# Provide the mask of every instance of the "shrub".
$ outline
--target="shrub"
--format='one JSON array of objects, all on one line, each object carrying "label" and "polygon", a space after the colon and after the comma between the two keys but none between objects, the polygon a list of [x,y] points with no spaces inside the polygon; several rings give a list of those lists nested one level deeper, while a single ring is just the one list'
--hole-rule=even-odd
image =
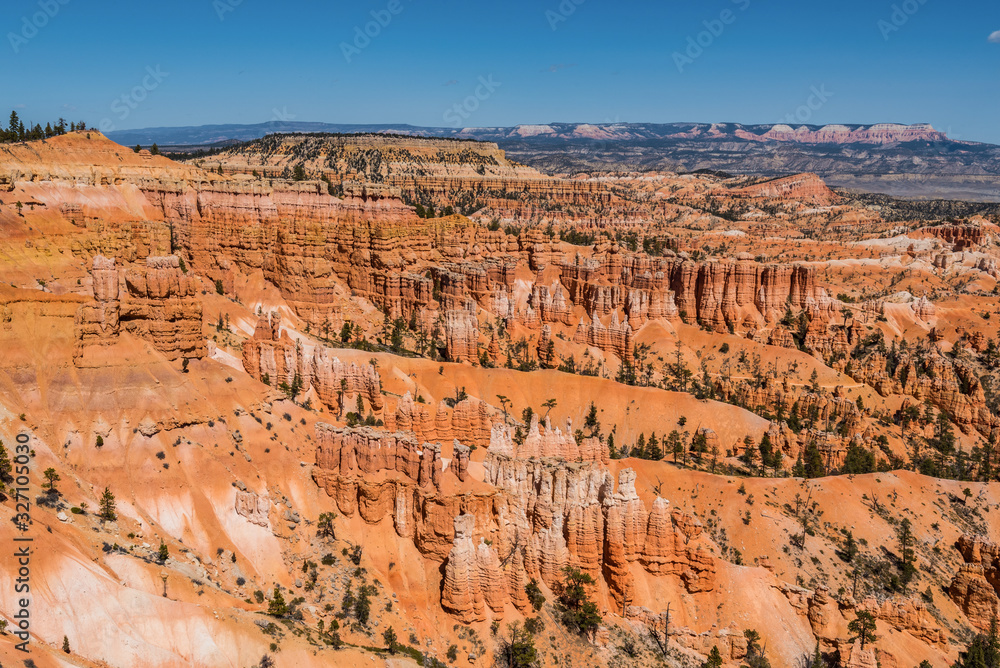
[{"label": "shrub", "polygon": [[532,578],[525,590],[530,603],[536,612],[540,611],[546,600],[540,589],[540,588],[536,579]]},{"label": "shrub", "polygon": [[525,630],[533,635],[539,635],[544,629],[544,621],[539,617],[525,619],[524,626]]},{"label": "shrub", "polygon": [[275,586],[273,592],[271,600],[268,607],[268,614],[275,617],[285,617],[288,613],[288,607],[280,590],[277,586]]}]

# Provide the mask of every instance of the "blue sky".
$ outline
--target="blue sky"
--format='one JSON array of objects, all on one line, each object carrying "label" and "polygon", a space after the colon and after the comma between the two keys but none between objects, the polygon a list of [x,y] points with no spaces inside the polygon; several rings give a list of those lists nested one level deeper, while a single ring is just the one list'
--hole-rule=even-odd
[{"label": "blue sky", "polygon": [[[164,3],[127,0],[5,0],[0,61],[5,72],[2,110],[16,106],[23,118],[43,122],[61,116],[115,129],[288,120],[449,126],[458,122],[447,111],[480,93],[461,125],[486,126],[554,122],[666,122],[677,121],[775,123],[791,118],[810,123],[928,122],[960,139],[1000,143],[1000,34],[1000,4],[993,0],[946,2],[942,0],[850,0],[834,3],[779,0],[724,0],[637,2],[598,0],[474,1],[370,0],[352,3],[323,0],[173,0]],[[374,37],[355,39],[366,27]]]}]

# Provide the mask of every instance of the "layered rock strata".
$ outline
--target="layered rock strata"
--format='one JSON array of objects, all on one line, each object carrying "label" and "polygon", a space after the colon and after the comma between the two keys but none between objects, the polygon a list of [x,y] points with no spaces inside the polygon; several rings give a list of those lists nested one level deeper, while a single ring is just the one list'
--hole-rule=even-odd
[{"label": "layered rock strata", "polygon": [[243,367],[249,375],[274,387],[300,385],[302,394],[314,389],[322,404],[342,414],[351,405],[350,398],[359,395],[365,398],[373,411],[380,411],[384,406],[380,377],[376,368],[370,365],[345,364],[333,355],[332,349],[295,342],[281,329],[279,313],[259,318],[253,337],[243,342]]},{"label": "layered rock strata", "polygon": [[82,306],[77,313],[75,328],[77,343],[75,359],[79,365],[87,347],[113,344],[121,334],[126,332],[146,341],[169,359],[204,357],[208,353],[202,333],[202,303],[196,296],[196,282],[182,271],[179,258],[174,256],[148,258],[143,266],[119,269],[113,260],[98,255],[92,264],[94,303]]}]

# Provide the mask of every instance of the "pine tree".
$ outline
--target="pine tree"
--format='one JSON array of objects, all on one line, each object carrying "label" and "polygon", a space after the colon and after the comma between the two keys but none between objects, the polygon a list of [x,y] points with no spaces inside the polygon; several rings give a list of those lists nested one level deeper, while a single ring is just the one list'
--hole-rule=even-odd
[{"label": "pine tree", "polygon": [[69,642],[68,637],[64,635],[62,646],[62,651],[67,654],[71,653],[71,650]]},{"label": "pine tree", "polygon": [[806,477],[805,467],[802,458],[801,451],[798,456],[795,464],[792,469],[792,473],[793,477],[800,478]]},{"label": "pine tree", "polygon": [[561,621],[569,628],[580,633],[584,633],[596,630],[602,621],[597,605],[588,598],[586,587],[596,584],[593,577],[589,574],[572,567],[568,566],[563,568],[564,580],[561,594],[559,598],[559,609]]},{"label": "pine tree", "polygon": [[809,668],[825,668],[825,667],[820,650],[819,642],[817,642],[815,646],[814,654],[811,662]]},{"label": "pine tree", "polygon": [[595,404],[591,402],[584,424],[584,428],[589,429],[589,437],[599,436],[600,432],[600,423],[598,419],[598,411]]},{"label": "pine tree", "polygon": [[660,444],[654,431],[647,442],[645,453],[645,458],[649,460],[656,461],[663,459],[663,453],[661,449]]},{"label": "pine tree", "polygon": [[774,457],[773,446],[769,434],[765,432],[758,447],[761,457],[761,475],[764,476],[766,468],[770,467],[774,468]]},{"label": "pine tree", "polygon": [[395,654],[397,650],[397,635],[393,628],[390,625],[383,633],[383,640],[386,647],[390,654]]},{"label": "pine tree", "polygon": [[116,501],[114,496],[108,487],[106,487],[99,503],[100,513],[99,512],[100,517],[103,521],[112,522],[116,521],[117,517],[116,510]]},{"label": "pine tree", "polygon": [[902,583],[904,592],[907,586],[916,574],[915,559],[914,551],[912,547],[913,539],[910,520],[905,518],[901,522],[898,531],[899,546],[900,548],[901,569],[900,582]]},{"label": "pine tree", "polygon": [[1,440],[0,443],[0,483],[7,482],[11,479],[12,467],[11,459],[10,459],[9,454]]},{"label": "pine tree", "polygon": [[876,619],[872,613],[864,610],[856,612],[857,618],[848,624],[848,631],[853,634],[852,641],[860,639],[861,643],[861,649],[863,652],[866,642],[874,642],[878,639],[875,633],[876,629]]},{"label": "pine tree", "polygon": [[791,409],[787,423],[790,429],[797,434],[801,431],[801,422],[799,414],[800,409],[800,405],[798,401],[795,401]]},{"label": "pine tree", "polygon": [[743,461],[747,466],[751,475],[753,475],[755,468],[755,463],[757,458],[758,452],[753,439],[749,434],[743,439],[744,450]]},{"label": "pine tree", "polygon": [[846,537],[843,551],[839,553],[841,557],[846,563],[851,563],[857,555],[859,550],[857,543],[854,538],[852,533],[849,529],[846,533]]},{"label": "pine tree", "polygon": [[995,615],[991,621],[990,629],[987,635],[977,634],[965,652],[961,653],[958,661],[954,664],[954,668],[995,668],[1000,665],[1000,641],[997,630],[997,619]]},{"label": "pine tree", "polygon": [[805,452],[805,459],[804,463],[805,477],[812,479],[825,476],[825,468],[823,462],[822,455],[818,447],[815,442],[810,442],[807,446]]},{"label": "pine tree", "polygon": [[317,526],[317,536],[327,538],[335,538],[334,520],[337,516],[336,513],[331,512],[327,513],[321,513],[318,519]]},{"label": "pine tree", "polygon": [[714,646],[708,656],[707,660],[701,664],[701,668],[722,668],[724,664],[721,654],[717,646]]},{"label": "pine tree", "polygon": [[158,551],[158,559],[161,564],[166,562],[169,557],[169,549],[167,545],[161,540],[161,542]]},{"label": "pine tree", "polygon": [[44,471],[43,475],[47,482],[42,485],[42,487],[49,489],[51,494],[58,494],[58,490],[56,488],[56,483],[62,479],[56,472],[54,468],[49,468]]}]

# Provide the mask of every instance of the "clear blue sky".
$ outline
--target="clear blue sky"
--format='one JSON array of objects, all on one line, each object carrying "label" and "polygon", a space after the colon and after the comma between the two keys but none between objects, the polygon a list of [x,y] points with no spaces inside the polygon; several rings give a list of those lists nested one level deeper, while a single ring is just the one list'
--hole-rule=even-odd
[{"label": "clear blue sky", "polygon": [[[678,121],[775,123],[796,112],[811,123],[929,122],[961,139],[1000,142],[1000,33],[1000,4],[994,0],[947,2],[940,0],[849,0],[833,3],[781,0],[702,0],[696,1],[520,0],[371,0],[351,3],[326,0],[172,0],[164,3],[129,0],[5,0],[0,62],[5,72],[2,110],[16,106],[23,118],[43,122],[63,116],[97,125],[104,119],[116,129],[220,123],[257,123],[281,117],[302,121],[449,126],[445,112],[478,91],[480,76],[498,83],[462,122],[469,127],[554,122],[663,122]],[[355,29],[373,20],[372,10],[392,19],[366,47],[345,57],[342,44],[355,42]],[[677,58],[702,31],[703,52],[678,67]],[[810,100],[813,87],[830,95]]]}]

